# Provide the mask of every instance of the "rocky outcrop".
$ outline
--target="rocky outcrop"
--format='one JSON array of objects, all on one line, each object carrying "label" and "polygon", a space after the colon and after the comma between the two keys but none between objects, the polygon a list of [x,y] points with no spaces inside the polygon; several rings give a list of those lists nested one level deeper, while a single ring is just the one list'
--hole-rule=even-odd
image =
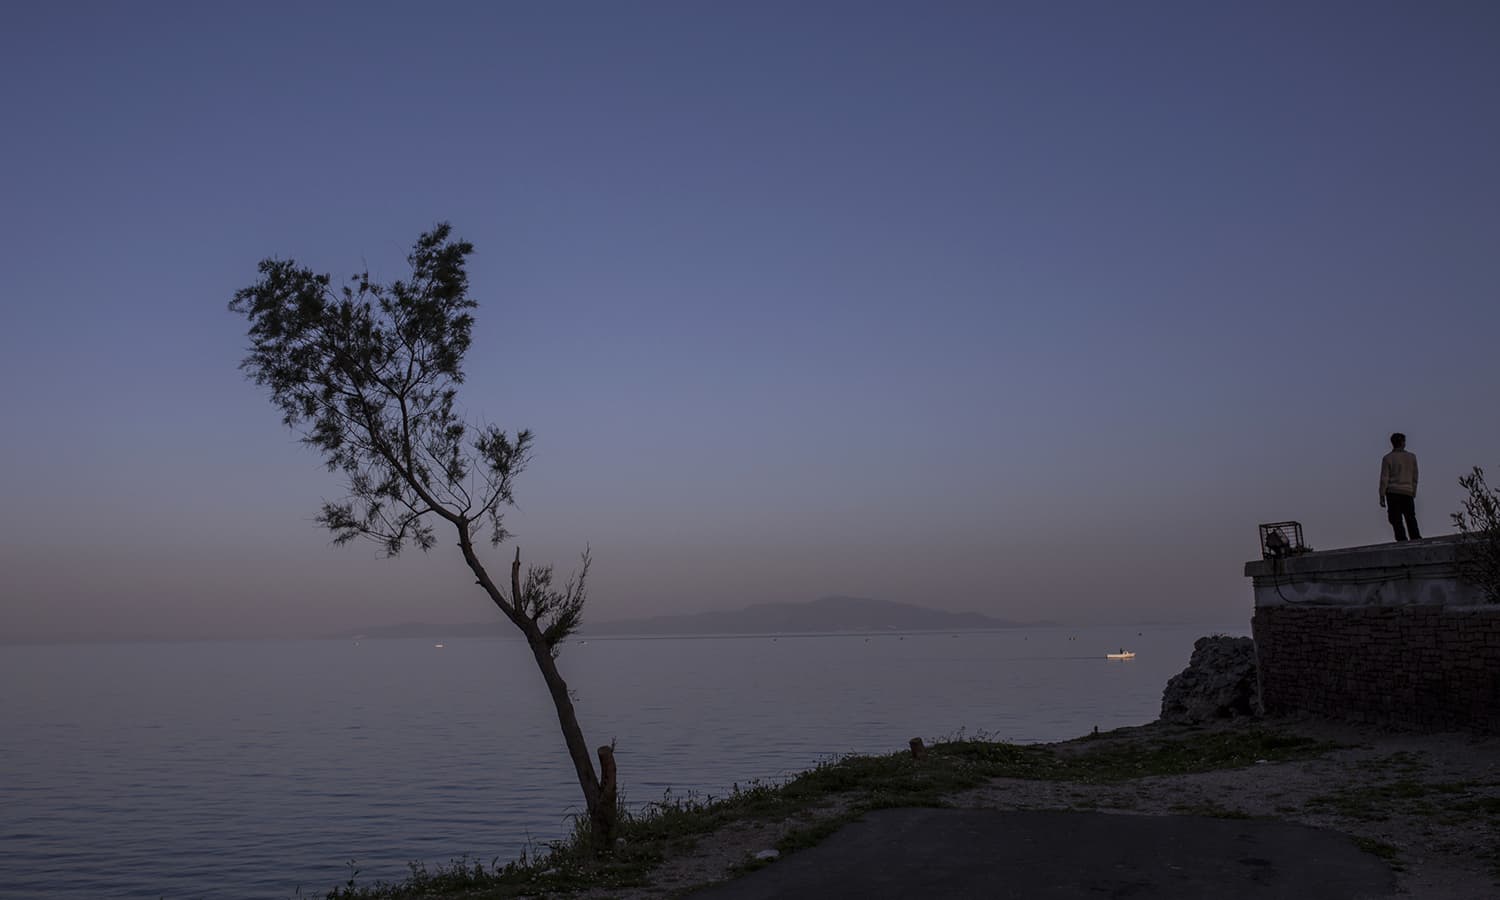
[{"label": "rocky outcrop", "polygon": [[1259,715],[1261,711],[1254,640],[1247,637],[1214,636],[1197,639],[1187,668],[1169,680],[1163,694],[1160,720],[1179,724],[1194,724],[1220,719]]}]

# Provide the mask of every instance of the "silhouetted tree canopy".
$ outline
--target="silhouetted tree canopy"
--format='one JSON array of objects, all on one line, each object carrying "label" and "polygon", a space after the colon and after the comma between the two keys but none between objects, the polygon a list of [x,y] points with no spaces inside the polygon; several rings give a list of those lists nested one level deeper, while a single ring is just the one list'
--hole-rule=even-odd
[{"label": "silhouetted tree canopy", "polygon": [[[408,257],[410,277],[381,285],[363,271],[335,289],[332,279],[288,260],[266,259],[259,264],[259,281],[235,294],[229,308],[249,319],[250,349],[241,366],[257,384],[267,387],[286,424],[301,433],[303,442],[319,449],[329,469],[344,474],[349,496],[324,503],[317,517],[340,545],[360,536],[375,540],[392,556],[410,542],[425,551],[435,545],[434,518],[458,527],[463,547],[477,522],[487,527],[492,545],[507,540],[503,511],[513,503],[513,481],[528,462],[533,436],[525,429],[512,434],[492,425],[472,426],[454,409],[477,304],[470,296],[466,262],[474,246],[451,237],[451,226],[444,222],[420,237]],[[551,567],[532,567],[503,606],[509,616],[530,619],[551,647],[571,633],[580,622],[589,557],[584,553],[582,572],[555,591]]]},{"label": "silhouetted tree canopy", "polygon": [[453,410],[473,321],[464,262],[473,245],[448,239],[451,227],[443,225],[421,237],[409,258],[413,277],[381,286],[363,272],[335,292],[330,278],[289,261],[266,259],[259,266],[261,281],[236,293],[230,308],[250,318],[251,351],[241,365],[257,383],[268,387],[288,426],[303,429],[303,441],[321,450],[330,470],[341,470],[349,477],[351,500],[327,504],[319,518],[342,543],[362,534],[380,540],[390,554],[399,552],[408,538],[426,550],[433,544],[431,526],[422,519],[441,510],[452,515],[491,515],[496,539],[504,536],[498,508],[510,498],[510,480],[525,464],[530,435],[523,431],[514,440],[495,428],[482,435],[487,489],[476,502],[466,485],[472,466],[466,447],[467,425]]},{"label": "silhouetted tree canopy", "polygon": [[1468,539],[1459,549],[1459,560],[1461,572],[1480,587],[1488,603],[1500,603],[1500,488],[1491,489],[1486,482],[1483,469],[1475,465],[1469,474],[1459,478],[1459,484],[1465,491],[1462,509],[1452,515],[1453,525]]}]

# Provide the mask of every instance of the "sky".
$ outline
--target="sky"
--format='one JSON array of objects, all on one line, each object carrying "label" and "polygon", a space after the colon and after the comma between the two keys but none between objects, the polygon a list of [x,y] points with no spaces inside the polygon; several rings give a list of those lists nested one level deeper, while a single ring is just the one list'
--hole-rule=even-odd
[{"label": "sky", "polygon": [[537,434],[508,522],[526,560],[570,569],[585,546],[594,554],[587,618],[597,621],[847,594],[1061,623],[1249,620],[1257,523],[1296,519],[1317,549],[1389,541],[1376,481],[1390,431],[1403,430],[1422,464],[1417,513],[1428,536],[1447,532],[1471,466],[1499,467],[1500,7],[1492,3],[212,3],[7,3],[0,15],[0,592],[0,640],[302,636],[412,621],[465,623],[496,618],[450,541],[387,560],[372,543],[335,548],[312,517],[343,489],[238,367],[248,339],[227,303],[265,257],[291,258],[340,279],[358,270],[397,279],[416,235],[445,220],[477,247],[469,265],[477,318],[460,404],[470,419]]}]

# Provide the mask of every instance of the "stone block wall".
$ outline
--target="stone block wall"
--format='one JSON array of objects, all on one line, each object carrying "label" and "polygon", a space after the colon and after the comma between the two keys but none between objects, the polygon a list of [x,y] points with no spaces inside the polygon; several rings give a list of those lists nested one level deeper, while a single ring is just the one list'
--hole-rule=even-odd
[{"label": "stone block wall", "polygon": [[1257,606],[1252,622],[1263,701],[1268,713],[1303,711],[1325,716],[1429,731],[1462,730],[1500,734],[1500,606],[1453,608],[1437,605],[1304,606],[1280,603]]}]

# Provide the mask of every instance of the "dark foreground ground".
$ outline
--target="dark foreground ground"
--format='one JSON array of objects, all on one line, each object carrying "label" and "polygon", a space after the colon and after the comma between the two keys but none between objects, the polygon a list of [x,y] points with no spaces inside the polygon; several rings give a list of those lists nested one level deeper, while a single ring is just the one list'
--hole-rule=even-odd
[{"label": "dark foreground ground", "polygon": [[833,759],[778,784],[753,783],[721,798],[664,800],[629,812],[609,854],[594,854],[586,831],[532,859],[490,868],[463,859],[430,872],[419,865],[403,883],[335,888],[327,900],[499,900],[567,896],[582,900],[659,900],[663,898],[1041,898],[1307,898],[1311,900],[1405,897],[1427,900],[1500,900],[1500,736],[1400,733],[1310,718],[1283,718],[1185,726],[1157,723],[1046,745],[1022,745],[963,738],[936,743],[925,751]]},{"label": "dark foreground ground", "polygon": [[891,809],[871,812],[819,844],[737,879],[689,895],[704,900],[738,900],[742,898],[1132,898],[1321,898],[1374,898],[1394,896],[1397,884],[1389,866],[1336,832],[1280,821],[1177,816],[1127,816],[1098,812],[961,809]]}]

